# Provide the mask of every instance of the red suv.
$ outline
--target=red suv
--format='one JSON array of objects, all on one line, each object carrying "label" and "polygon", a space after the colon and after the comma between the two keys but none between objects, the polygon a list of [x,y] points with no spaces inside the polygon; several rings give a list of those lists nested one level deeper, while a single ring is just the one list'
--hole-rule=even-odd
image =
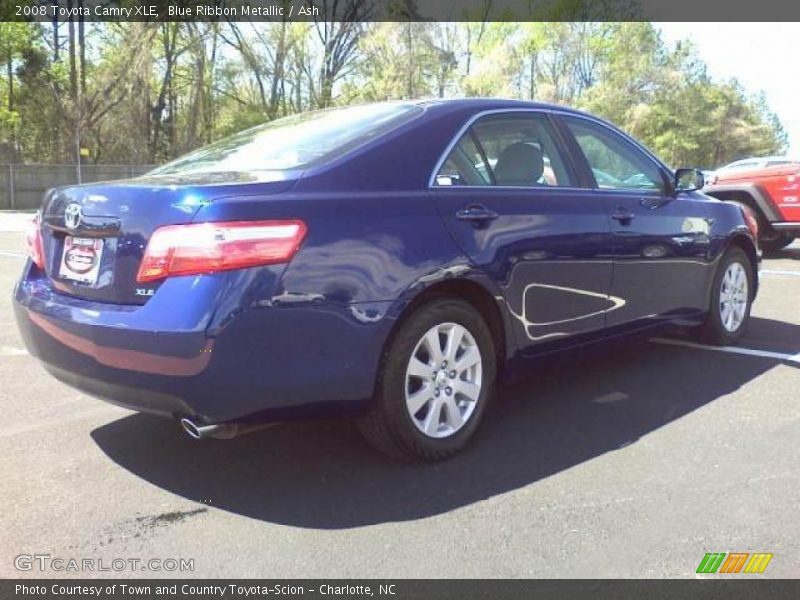
[{"label": "red suv", "polygon": [[742,160],[722,168],[712,175],[703,191],[707,194],[720,199],[733,201],[748,207],[757,219],[759,226],[759,243],[764,251],[773,251],[781,249],[791,243],[796,237],[800,237],[800,163],[789,159],[776,157],[767,159],[752,159]]}]

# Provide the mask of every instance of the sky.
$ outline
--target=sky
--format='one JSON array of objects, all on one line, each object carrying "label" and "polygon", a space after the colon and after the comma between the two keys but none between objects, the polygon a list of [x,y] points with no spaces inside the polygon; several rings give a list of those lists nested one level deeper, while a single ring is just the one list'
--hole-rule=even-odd
[{"label": "sky", "polygon": [[666,42],[672,45],[680,39],[690,39],[697,46],[699,54],[708,65],[710,76],[725,79],[736,77],[749,92],[765,91],[771,109],[777,113],[789,136],[789,154],[800,157],[800,71],[797,66],[800,61],[800,23],[657,23]]}]

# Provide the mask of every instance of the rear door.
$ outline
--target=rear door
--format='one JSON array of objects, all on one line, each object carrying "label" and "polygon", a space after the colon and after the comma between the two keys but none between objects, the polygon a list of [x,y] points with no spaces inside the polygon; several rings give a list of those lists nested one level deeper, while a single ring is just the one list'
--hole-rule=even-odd
[{"label": "rear door", "polygon": [[443,219],[457,243],[473,262],[499,284],[516,325],[516,337],[521,348],[528,352],[545,350],[547,346],[573,343],[598,334],[605,325],[605,311],[615,303],[610,297],[612,237],[605,203],[590,190],[582,189],[574,166],[548,116],[536,111],[499,111],[478,118],[460,135],[437,169],[432,185],[432,192]]},{"label": "rear door", "polygon": [[708,202],[701,197],[688,194],[676,195],[672,189],[670,174],[644,151],[620,134],[601,122],[582,117],[562,115],[558,121],[566,126],[566,135],[572,135],[587,169],[595,181],[596,194],[609,202],[611,225],[614,235],[614,270],[611,294],[621,299],[619,308],[608,313],[608,326],[637,321],[643,325],[678,316],[692,316],[705,309],[707,301],[705,290],[710,272],[709,252],[711,222],[708,217]]}]

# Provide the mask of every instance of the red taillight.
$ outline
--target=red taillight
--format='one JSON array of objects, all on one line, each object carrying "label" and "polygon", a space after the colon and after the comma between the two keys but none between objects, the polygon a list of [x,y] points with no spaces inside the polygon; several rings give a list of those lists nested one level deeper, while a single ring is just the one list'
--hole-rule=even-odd
[{"label": "red taillight", "polygon": [[164,226],[155,230],[149,240],[137,276],[137,281],[146,282],[161,279],[169,276],[208,273],[217,271],[288,262],[298,250],[306,234],[307,229],[305,223],[299,220],[275,220],[271,221],[247,221],[187,224]]},{"label": "red taillight", "polygon": [[756,241],[758,239],[759,227],[757,218],[754,213],[753,210],[748,207],[741,205],[742,212],[745,218],[746,223],[748,228],[751,232],[753,236]]},{"label": "red taillight", "polygon": [[27,254],[39,269],[43,269],[45,263],[42,238],[40,213],[38,211],[33,219],[29,222],[25,235],[25,244]]}]

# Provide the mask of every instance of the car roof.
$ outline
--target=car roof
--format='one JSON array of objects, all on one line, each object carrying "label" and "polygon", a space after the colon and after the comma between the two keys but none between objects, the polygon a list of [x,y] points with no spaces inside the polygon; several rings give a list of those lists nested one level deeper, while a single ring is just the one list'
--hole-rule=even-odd
[{"label": "car roof", "polygon": [[727,164],[719,169],[723,169],[747,163],[758,163],[775,161],[798,162],[797,158],[787,156],[783,156],[773,155],[775,156],[754,157],[739,159]]},{"label": "car roof", "polygon": [[414,100],[409,102],[425,107],[431,107],[472,108],[476,110],[486,110],[510,108],[518,108],[548,110],[556,110],[578,114],[587,114],[575,109],[555,104],[527,101],[523,100],[499,98],[483,97],[472,97],[470,98],[444,99],[436,98],[426,98]]}]

